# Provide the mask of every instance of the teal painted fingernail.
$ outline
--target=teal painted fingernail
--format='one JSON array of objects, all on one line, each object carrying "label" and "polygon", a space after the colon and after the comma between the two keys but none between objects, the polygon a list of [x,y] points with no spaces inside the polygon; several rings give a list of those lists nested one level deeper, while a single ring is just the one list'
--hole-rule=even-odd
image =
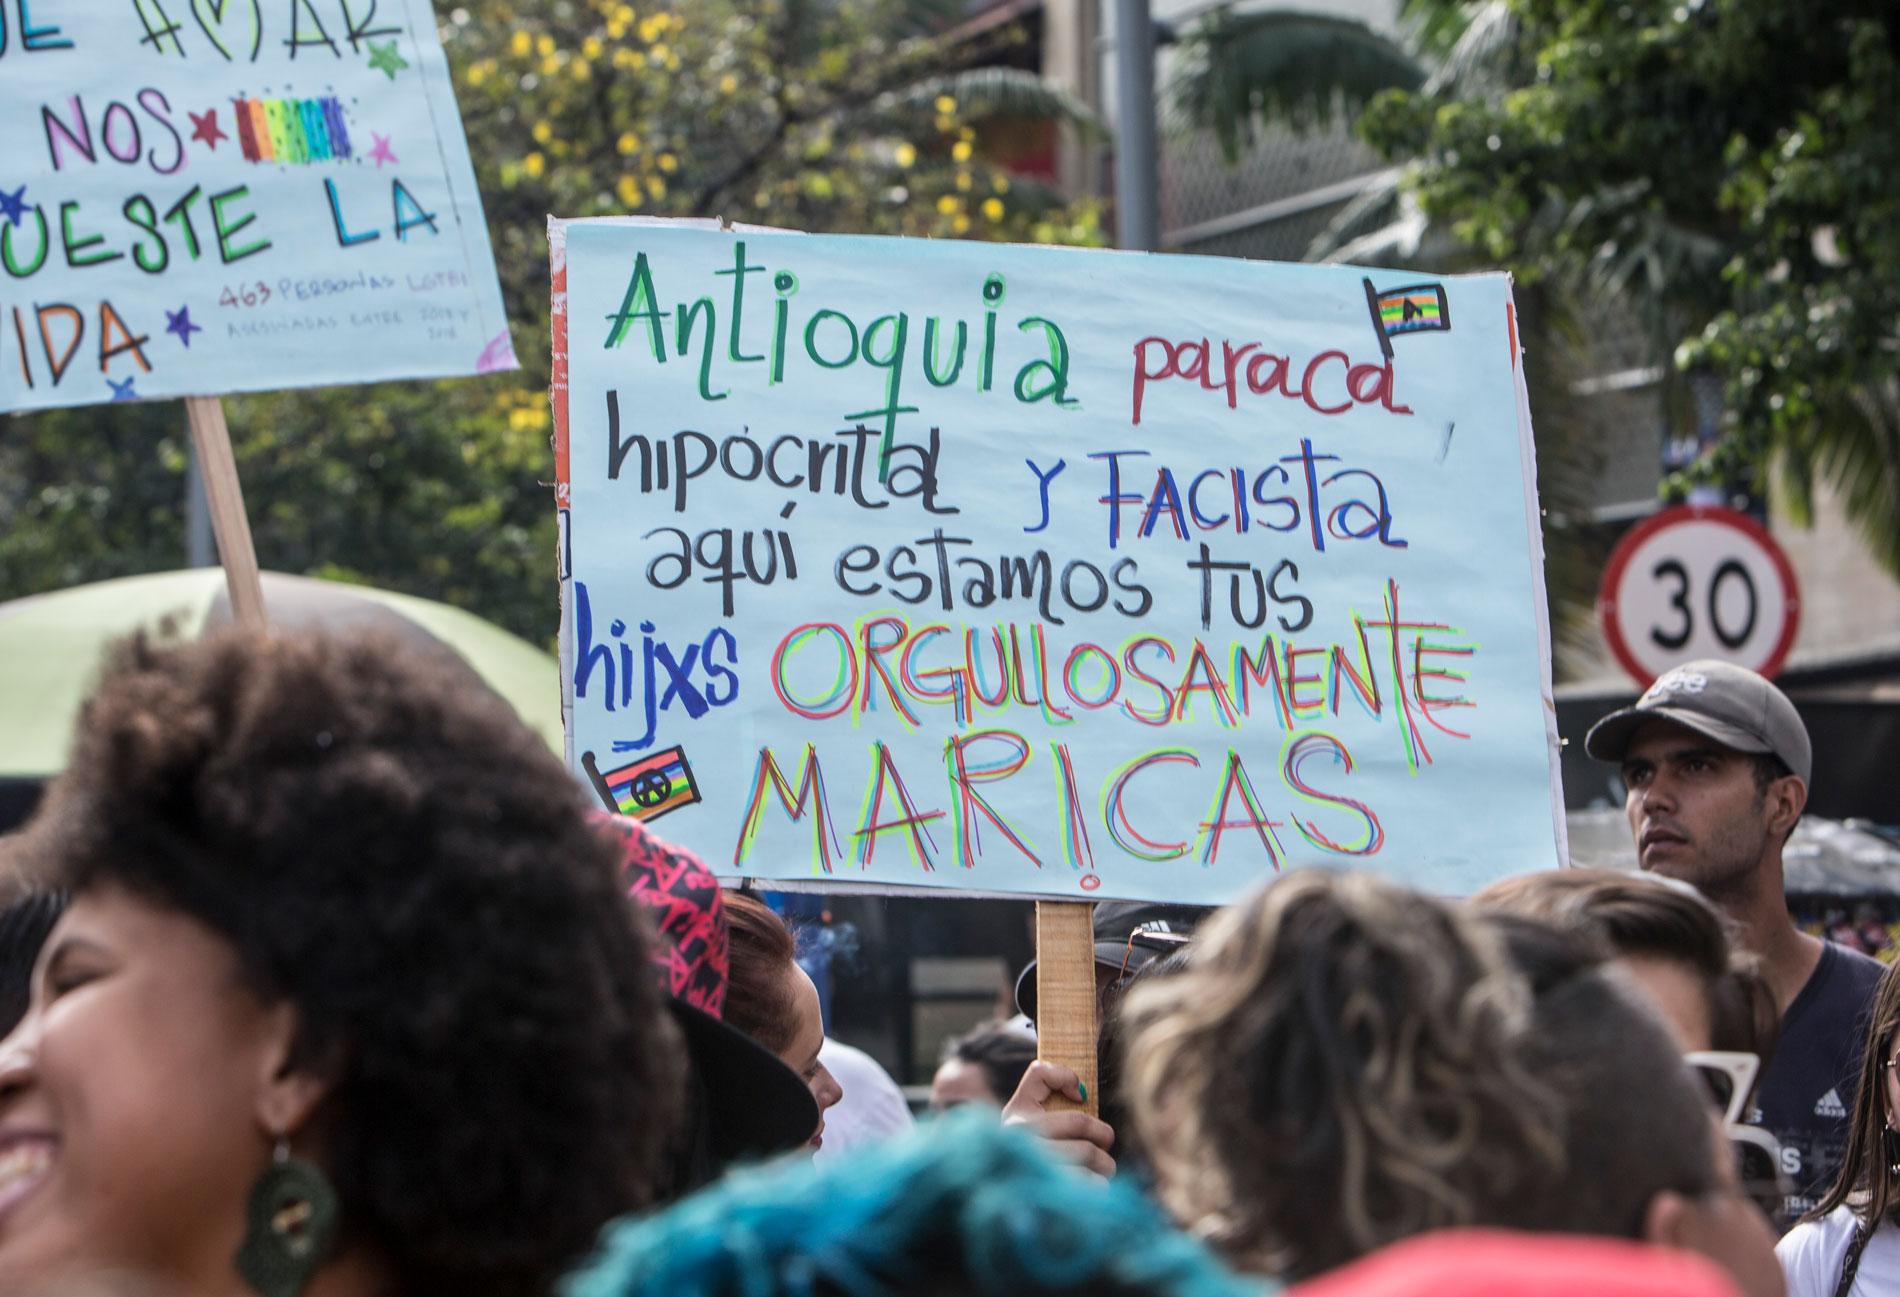
[{"label": "teal painted fingernail", "polygon": [[1086,1102],[1088,1096],[1087,1087],[1085,1083],[1078,1081],[1078,1094],[1080,1101]]}]

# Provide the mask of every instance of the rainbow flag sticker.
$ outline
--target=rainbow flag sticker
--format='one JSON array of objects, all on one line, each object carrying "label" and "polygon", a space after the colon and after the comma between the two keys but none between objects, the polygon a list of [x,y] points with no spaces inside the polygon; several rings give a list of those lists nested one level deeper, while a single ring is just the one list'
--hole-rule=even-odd
[{"label": "rainbow flag sticker", "polygon": [[1392,358],[1391,338],[1403,334],[1430,331],[1450,331],[1451,319],[1447,297],[1442,284],[1425,283],[1385,290],[1376,289],[1370,279],[1363,279],[1363,283],[1371,315],[1383,352],[1388,360]]},{"label": "rainbow flag sticker", "polygon": [[242,155],[248,162],[302,165],[353,158],[353,150],[342,105],[336,96],[306,99],[251,99],[241,97],[233,100],[233,112],[237,124]]},{"label": "rainbow flag sticker", "polygon": [[637,762],[602,773],[592,752],[583,753],[582,764],[608,809],[645,822],[649,822],[702,799],[682,747],[677,746],[648,755]]}]

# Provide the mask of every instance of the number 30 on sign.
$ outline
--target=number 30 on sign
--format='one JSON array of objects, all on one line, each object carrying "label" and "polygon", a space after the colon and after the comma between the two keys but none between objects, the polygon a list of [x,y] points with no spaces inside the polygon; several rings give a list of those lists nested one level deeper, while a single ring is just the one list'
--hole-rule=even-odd
[{"label": "number 30 on sign", "polygon": [[1621,665],[1644,687],[1670,668],[1690,660],[1714,658],[1745,666],[1771,678],[1779,671],[1795,639],[1801,605],[1795,574],[1783,550],[1760,524],[1745,514],[1719,507],[1679,506],[1650,517],[1626,534],[1608,560],[1599,594],[1598,610],[1605,639]]}]

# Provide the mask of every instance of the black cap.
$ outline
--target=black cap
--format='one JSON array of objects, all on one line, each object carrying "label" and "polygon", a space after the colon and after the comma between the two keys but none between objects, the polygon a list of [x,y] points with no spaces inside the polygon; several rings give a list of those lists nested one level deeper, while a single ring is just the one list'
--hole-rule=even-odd
[{"label": "black cap", "polygon": [[793,1069],[751,1037],[683,1001],[668,998],[667,1004],[685,1040],[692,1068],[707,1100],[705,1119],[712,1154],[720,1165],[740,1160],[765,1158],[806,1145],[818,1128],[820,1112],[809,1088]]},{"label": "black cap", "polygon": [[[1152,962],[1179,950],[1211,907],[1189,906],[1151,902],[1104,902],[1096,905],[1093,922],[1095,964],[1119,970],[1132,974]],[[1032,960],[1019,975],[1014,996],[1019,1012],[1033,1020],[1036,1012],[1036,961]]]},{"label": "black cap", "polygon": [[668,995],[668,1006],[684,1038],[691,1066],[695,1112],[688,1160],[714,1173],[733,1160],[766,1157],[804,1145],[817,1129],[820,1115],[809,1089],[793,1069],[753,1039],[723,1022],[719,1016],[729,984],[729,931],[718,881],[694,854],[658,838],[649,828],[625,816],[596,815],[597,823],[615,835],[622,854],[621,870],[630,894],[654,920],[653,972]]}]

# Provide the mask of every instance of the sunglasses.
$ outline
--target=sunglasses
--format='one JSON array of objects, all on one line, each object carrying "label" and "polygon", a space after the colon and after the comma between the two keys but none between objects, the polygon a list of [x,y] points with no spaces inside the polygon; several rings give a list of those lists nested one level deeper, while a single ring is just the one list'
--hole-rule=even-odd
[{"label": "sunglasses", "polygon": [[1724,1133],[1735,1161],[1741,1191],[1772,1220],[1780,1220],[1784,1201],[1793,1188],[1781,1168],[1781,1146],[1770,1132],[1744,1122],[1748,1102],[1761,1067],[1757,1054],[1732,1051],[1694,1051],[1683,1057],[1722,1116]]},{"label": "sunglasses", "polygon": [[1684,1055],[1685,1060],[1723,1116],[1724,1126],[1742,1125],[1747,1103],[1760,1070],[1760,1057],[1754,1053],[1734,1051],[1693,1051]]}]

